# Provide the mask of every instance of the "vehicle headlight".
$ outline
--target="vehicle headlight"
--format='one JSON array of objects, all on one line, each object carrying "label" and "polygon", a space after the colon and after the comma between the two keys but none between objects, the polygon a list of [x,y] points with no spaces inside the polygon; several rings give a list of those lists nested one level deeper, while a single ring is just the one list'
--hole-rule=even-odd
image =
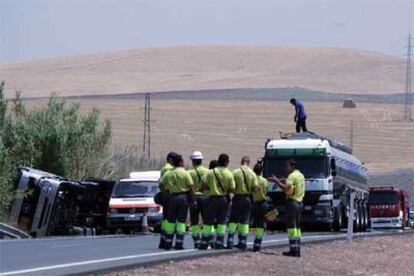
[{"label": "vehicle headlight", "polygon": [[152,207],[148,208],[148,213],[159,213],[160,211],[160,207]]}]

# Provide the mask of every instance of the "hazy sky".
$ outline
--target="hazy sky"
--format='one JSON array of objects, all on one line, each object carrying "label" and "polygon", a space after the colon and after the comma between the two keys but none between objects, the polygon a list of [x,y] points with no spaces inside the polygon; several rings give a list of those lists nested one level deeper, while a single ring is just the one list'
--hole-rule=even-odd
[{"label": "hazy sky", "polygon": [[403,56],[404,45],[408,31],[414,31],[414,0],[217,0],[0,0],[0,62],[4,62],[123,49],[163,46],[200,45],[213,44],[296,46],[300,47],[327,46],[365,49],[377,51],[397,56]]}]

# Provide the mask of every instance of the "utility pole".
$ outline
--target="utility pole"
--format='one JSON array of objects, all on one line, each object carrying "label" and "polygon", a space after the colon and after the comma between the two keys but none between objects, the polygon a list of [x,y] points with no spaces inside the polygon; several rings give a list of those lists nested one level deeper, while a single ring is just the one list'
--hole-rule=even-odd
[{"label": "utility pole", "polygon": [[145,93],[145,97],[144,118],[144,123],[143,144],[143,153],[148,157],[146,158],[151,158],[151,102],[150,93]]},{"label": "utility pole", "polygon": [[413,121],[412,106],[412,64],[411,60],[412,52],[412,38],[411,33],[409,33],[408,38],[406,66],[406,74],[405,95],[405,101],[404,116],[404,120],[412,122]]},{"label": "utility pole", "polygon": [[354,150],[354,121],[355,120],[351,119],[350,132],[350,147],[353,153]]}]

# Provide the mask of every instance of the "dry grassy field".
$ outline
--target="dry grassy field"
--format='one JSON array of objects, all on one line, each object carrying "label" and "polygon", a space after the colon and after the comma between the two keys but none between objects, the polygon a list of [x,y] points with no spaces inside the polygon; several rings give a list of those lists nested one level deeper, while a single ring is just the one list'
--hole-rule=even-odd
[{"label": "dry grassy field", "polygon": [[[194,150],[201,150],[208,159],[216,158],[219,153],[226,152],[230,154],[232,167],[236,167],[242,155],[249,155],[254,159],[263,155],[263,147],[267,137],[278,137],[279,131],[290,132],[294,130],[293,115],[293,108],[288,102],[277,102],[234,100],[217,101],[213,100],[152,100],[152,154],[157,157],[163,157],[169,150],[175,150],[187,156]],[[400,121],[403,109],[402,105],[390,104],[358,104],[357,109],[343,109],[340,103],[318,102],[307,102],[306,107],[309,115],[308,124],[311,130],[327,136],[335,137],[349,145],[350,137],[351,120],[354,119],[354,153],[367,165],[371,172],[383,172],[398,168],[414,167],[414,124]],[[142,143],[143,123],[143,101],[137,100],[110,100],[91,99],[82,101],[82,110],[86,111],[97,106],[102,112],[103,118],[110,118],[113,123],[115,144],[122,146]],[[38,104],[44,102],[39,100],[31,100],[30,105]]]},{"label": "dry grassy field", "polygon": [[0,64],[0,80],[6,81],[6,95],[13,98],[15,90],[22,90],[24,97],[48,97],[51,90],[62,96],[108,94],[141,92],[239,88],[301,87],[313,90],[346,93],[377,94],[403,92],[405,71],[404,61],[400,58],[379,53],[353,49],[331,48],[244,47],[236,46],[200,46],[198,47],[178,47],[141,49],[39,60]]}]

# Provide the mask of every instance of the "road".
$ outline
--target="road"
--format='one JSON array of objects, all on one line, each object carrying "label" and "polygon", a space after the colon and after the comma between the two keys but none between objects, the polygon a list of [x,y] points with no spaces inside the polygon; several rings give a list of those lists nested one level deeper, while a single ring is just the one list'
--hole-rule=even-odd
[{"label": "road", "polygon": [[[118,267],[163,261],[167,259],[179,259],[191,256],[215,254],[219,251],[210,250],[206,251],[201,251],[190,249],[179,251],[165,251],[157,249],[158,237],[154,235],[142,235],[144,236],[106,237],[71,237],[25,240],[8,240],[0,241],[0,275],[63,275],[84,273]],[[344,233],[322,233],[313,232],[304,234],[303,242],[346,237]],[[264,242],[264,246],[287,244],[286,233],[268,234]],[[185,248],[192,248],[191,237],[187,235]],[[253,237],[248,238],[252,241]]]}]

